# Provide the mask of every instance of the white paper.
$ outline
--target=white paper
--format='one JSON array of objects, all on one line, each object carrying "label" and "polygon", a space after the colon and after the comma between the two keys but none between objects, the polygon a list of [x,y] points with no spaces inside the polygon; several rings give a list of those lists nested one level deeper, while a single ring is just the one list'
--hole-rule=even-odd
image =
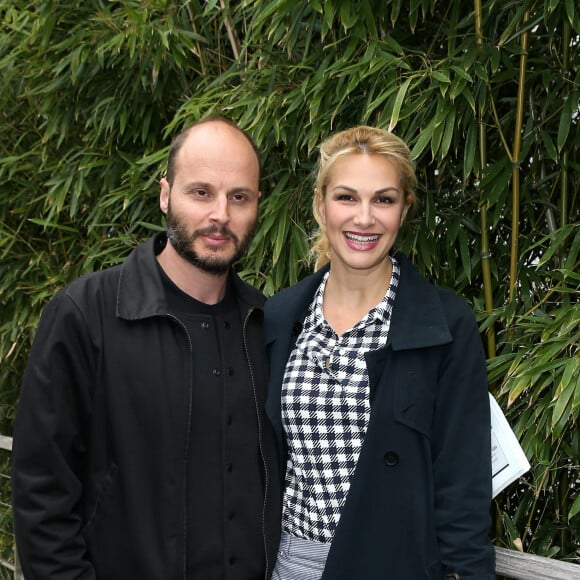
[{"label": "white paper", "polygon": [[510,484],[530,469],[530,465],[516,437],[496,400],[490,393],[491,429],[492,487],[492,494],[494,498]]}]

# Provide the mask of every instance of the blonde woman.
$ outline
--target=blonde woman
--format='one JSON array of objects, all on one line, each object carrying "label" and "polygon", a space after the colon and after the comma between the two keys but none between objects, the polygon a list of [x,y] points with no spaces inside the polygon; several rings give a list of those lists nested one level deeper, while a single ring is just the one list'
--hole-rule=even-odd
[{"label": "blonde woman", "polygon": [[313,275],[268,300],[265,312],[265,344],[271,367],[267,411],[276,429],[284,483],[282,537],[273,578],[277,580],[495,579],[493,549],[489,539],[491,487],[489,402],[484,355],[473,313],[461,298],[424,280],[402,253],[393,251],[399,230],[415,200],[416,177],[408,146],[385,130],[362,126],[337,133],[322,144],[313,204],[320,232],[313,248],[319,268]]}]

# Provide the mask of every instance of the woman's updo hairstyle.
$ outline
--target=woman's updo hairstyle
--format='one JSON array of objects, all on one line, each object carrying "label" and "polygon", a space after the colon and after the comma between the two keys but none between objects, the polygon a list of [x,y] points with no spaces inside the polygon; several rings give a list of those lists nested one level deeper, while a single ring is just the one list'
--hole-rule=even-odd
[{"label": "woman's updo hairstyle", "polygon": [[383,155],[396,165],[400,174],[400,182],[404,192],[406,207],[411,207],[416,201],[416,193],[417,181],[414,164],[412,160],[410,150],[404,141],[386,130],[365,126],[358,126],[337,133],[325,140],[320,147],[320,157],[318,162],[313,203],[313,214],[319,229],[311,250],[314,256],[316,269],[320,268],[330,260],[330,248],[325,226],[318,211],[318,206],[324,199],[326,195],[326,190],[332,169],[337,160],[346,155],[357,154]]}]

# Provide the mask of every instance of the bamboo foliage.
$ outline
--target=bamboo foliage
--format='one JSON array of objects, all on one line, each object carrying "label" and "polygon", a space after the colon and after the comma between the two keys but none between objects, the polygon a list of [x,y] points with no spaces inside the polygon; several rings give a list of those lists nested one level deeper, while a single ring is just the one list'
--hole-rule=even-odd
[{"label": "bamboo foliage", "polygon": [[490,380],[533,465],[532,474],[498,498],[497,544],[509,545],[519,537],[527,551],[569,559],[580,556],[579,407],[578,198],[580,69],[578,9],[572,0],[450,0],[327,1],[255,0],[87,0],[77,4],[62,0],[0,0],[0,65],[1,77],[0,173],[3,185],[0,224],[2,318],[0,322],[0,421],[3,433],[9,434],[20,378],[40,310],[54,292],[78,275],[119,262],[138,241],[164,226],[157,206],[158,186],[171,136],[185,124],[209,113],[226,114],[250,131],[264,153],[260,227],[247,258],[239,266],[244,277],[270,294],[309,273],[308,241],[315,227],[311,216],[312,176],[318,144],[331,132],[364,122],[388,128],[409,142],[418,166],[421,205],[400,236],[399,244],[428,277],[463,294],[474,307],[488,340]]}]

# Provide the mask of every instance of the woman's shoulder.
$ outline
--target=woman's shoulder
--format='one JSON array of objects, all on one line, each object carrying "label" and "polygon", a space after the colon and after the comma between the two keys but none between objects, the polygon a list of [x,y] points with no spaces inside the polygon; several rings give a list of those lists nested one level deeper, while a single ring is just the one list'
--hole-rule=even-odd
[{"label": "woman's shoulder", "polygon": [[296,283],[278,292],[267,299],[265,307],[265,311],[266,315],[276,313],[291,312],[296,307],[301,307],[304,302],[309,303],[315,291],[322,279],[327,268],[322,268]]}]

